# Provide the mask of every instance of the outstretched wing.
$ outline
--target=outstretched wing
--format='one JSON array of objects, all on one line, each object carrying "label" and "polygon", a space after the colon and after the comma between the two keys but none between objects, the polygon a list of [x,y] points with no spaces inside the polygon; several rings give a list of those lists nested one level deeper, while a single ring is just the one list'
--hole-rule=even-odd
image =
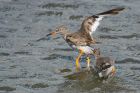
[{"label": "outstretched wing", "polygon": [[100,24],[100,21],[105,17],[103,15],[99,15],[97,19],[96,17],[95,20],[91,27],[91,31],[90,34],[91,34],[96,31],[96,30]]},{"label": "outstretched wing", "polygon": [[89,17],[84,20],[81,27],[83,32],[84,31],[85,31],[89,33],[90,35],[94,32],[95,32],[99,25],[101,20],[106,16],[112,15],[116,15],[117,14],[121,11],[125,9],[123,8],[116,8],[100,13],[97,14]]},{"label": "outstretched wing", "polygon": [[95,15],[100,15],[98,16],[103,15],[115,15],[119,13],[121,11],[125,9],[126,8],[122,8],[118,7],[120,8],[115,8],[101,13]]}]

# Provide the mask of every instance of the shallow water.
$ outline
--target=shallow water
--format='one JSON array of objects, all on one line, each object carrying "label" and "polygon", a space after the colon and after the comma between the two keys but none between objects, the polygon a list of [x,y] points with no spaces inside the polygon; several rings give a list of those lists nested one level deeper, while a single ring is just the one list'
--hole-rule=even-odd
[{"label": "shallow water", "polygon": [[[138,0],[76,0],[78,1],[72,0],[32,0],[0,0],[0,93],[65,93],[123,93],[139,93],[140,89],[140,36],[139,28],[140,24],[140,1]],[[43,38],[46,34],[53,30],[57,26],[65,24],[72,32],[78,30],[81,23],[85,16],[87,16],[101,12],[115,7],[125,7],[126,9],[118,15],[105,18],[104,19],[94,35],[93,35],[101,43],[96,46],[100,48],[103,56],[109,56],[116,60],[116,64],[117,70],[116,76],[108,83],[104,83],[97,79],[91,72],[83,71],[75,74],[74,62],[77,55],[77,51],[73,51],[65,42],[59,35],[55,38]],[[84,58],[81,61],[82,66],[86,66]],[[94,58],[92,64],[94,64]],[[41,38],[41,40],[37,40]]]}]

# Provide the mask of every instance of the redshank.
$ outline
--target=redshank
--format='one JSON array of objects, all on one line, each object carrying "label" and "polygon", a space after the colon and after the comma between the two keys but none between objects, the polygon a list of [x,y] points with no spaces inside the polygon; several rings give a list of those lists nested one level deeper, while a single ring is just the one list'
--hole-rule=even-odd
[{"label": "redshank", "polygon": [[64,26],[60,26],[55,29],[56,30],[52,32],[47,35],[48,36],[50,35],[61,34],[64,39],[68,44],[70,46],[73,48],[77,49],[79,50],[79,54],[76,59],[76,68],[78,68],[79,70],[80,66],[79,61],[82,55],[85,54],[87,55],[87,66],[89,69],[90,60],[89,55],[94,55],[94,48],[93,48],[89,45],[97,43],[96,42],[95,38],[93,38],[92,33],[96,31],[97,27],[98,27],[100,22],[105,16],[114,15],[118,14],[121,11],[125,9],[123,8],[115,8],[101,13],[99,13],[95,15],[90,16],[84,19],[79,30],[78,31],[73,33],[69,32],[68,28]]}]

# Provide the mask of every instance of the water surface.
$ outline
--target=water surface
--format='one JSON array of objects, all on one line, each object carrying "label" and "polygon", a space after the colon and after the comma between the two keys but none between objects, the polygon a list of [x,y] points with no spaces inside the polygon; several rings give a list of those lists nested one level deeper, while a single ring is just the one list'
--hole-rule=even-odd
[{"label": "water surface", "polygon": [[[94,93],[120,93],[124,92],[129,93],[139,93],[140,89],[140,34],[139,30],[140,22],[140,1],[138,0],[76,0],[35,0],[0,0],[0,92],[3,93]],[[101,23],[97,31],[93,36],[101,43],[96,46],[100,48],[103,56],[109,56],[116,60],[116,64],[117,70],[116,76],[108,83],[103,83],[95,77],[93,73],[86,71],[82,71],[75,74],[74,62],[77,55],[77,51],[73,51],[65,42],[59,35],[55,38],[43,38],[46,34],[53,30],[56,27],[60,25],[65,25],[69,28],[72,33],[78,30],[83,19],[87,16],[95,14],[116,7],[125,7],[126,9],[118,15],[105,18]],[[85,61],[83,56],[81,63],[83,67],[86,65]],[[91,64],[94,65],[94,57]],[[41,40],[37,40],[41,38]]]}]

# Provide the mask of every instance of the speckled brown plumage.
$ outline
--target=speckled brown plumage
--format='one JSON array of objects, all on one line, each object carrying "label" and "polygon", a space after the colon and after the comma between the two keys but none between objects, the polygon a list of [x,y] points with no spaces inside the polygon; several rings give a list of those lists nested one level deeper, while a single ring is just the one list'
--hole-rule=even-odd
[{"label": "speckled brown plumage", "polygon": [[57,34],[57,33],[61,34],[65,41],[73,48],[75,48],[79,50],[80,51],[79,55],[76,60],[76,62],[78,65],[77,67],[79,67],[79,58],[82,56],[83,53],[90,55],[88,54],[94,54],[93,52],[94,48],[93,48],[89,45],[97,43],[96,42],[95,37],[94,39],[92,35],[94,31],[95,32],[98,26],[99,26],[99,22],[106,16],[110,15],[114,15],[119,13],[119,11],[121,11],[125,8],[114,8],[116,9],[109,10],[105,12],[100,13],[95,15],[90,16],[84,19],[79,30],[78,31],[73,33],[69,32],[68,28],[64,26],[61,26],[57,27],[55,31],[48,34],[47,36]]}]

